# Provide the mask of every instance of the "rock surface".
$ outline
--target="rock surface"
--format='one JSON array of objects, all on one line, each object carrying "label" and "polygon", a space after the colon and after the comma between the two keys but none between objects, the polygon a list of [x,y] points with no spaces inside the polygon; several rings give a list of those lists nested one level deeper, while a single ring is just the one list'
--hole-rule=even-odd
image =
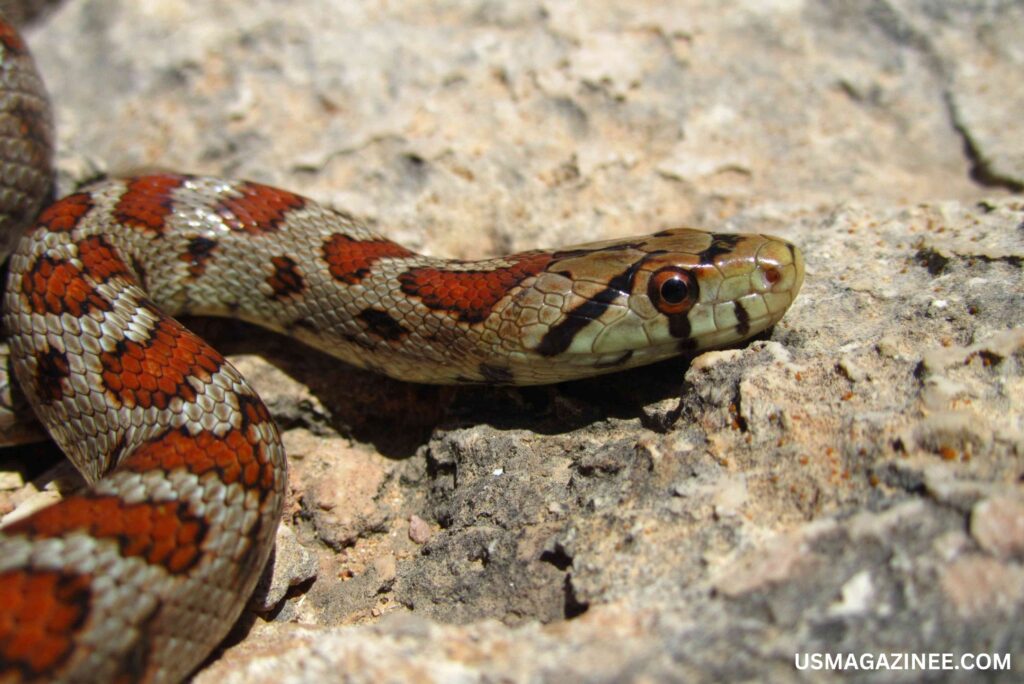
[{"label": "rock surface", "polygon": [[[1024,122],[1024,9],[1019,3],[914,1],[745,3],[417,1],[400,3],[300,2],[197,3],[180,0],[96,0],[58,4],[28,27],[27,35],[57,105],[62,189],[100,174],[159,167],[237,176],[288,187],[358,215],[413,249],[465,258],[644,232],[684,223],[783,235],[805,249],[808,272],[803,294],[771,336],[746,346],[592,381],[525,390],[449,390],[382,381],[248,326],[196,322],[252,378],[284,430],[293,462],[290,498],[272,580],[197,682],[797,680],[797,653],[1024,653]],[[51,476],[22,466],[0,480],[0,513],[31,497]]]}]

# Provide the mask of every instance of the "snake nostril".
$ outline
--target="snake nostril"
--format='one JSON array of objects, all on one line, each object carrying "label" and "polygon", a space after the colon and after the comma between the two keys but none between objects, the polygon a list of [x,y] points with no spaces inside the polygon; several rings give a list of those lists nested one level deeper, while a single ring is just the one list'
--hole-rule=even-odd
[{"label": "snake nostril", "polygon": [[764,270],[764,277],[766,282],[771,286],[773,286],[779,282],[782,278],[782,273],[777,268],[769,267]]}]

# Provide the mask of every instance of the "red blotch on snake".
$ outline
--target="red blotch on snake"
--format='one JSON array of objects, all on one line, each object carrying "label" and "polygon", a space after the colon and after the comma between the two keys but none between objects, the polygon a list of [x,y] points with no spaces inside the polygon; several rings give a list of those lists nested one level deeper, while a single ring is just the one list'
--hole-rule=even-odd
[{"label": "red blotch on snake", "polygon": [[114,216],[120,222],[135,229],[156,235],[162,234],[165,229],[165,222],[168,216],[173,210],[172,192],[180,187],[188,180],[189,176],[178,174],[154,174],[131,179],[127,184],[114,209]]},{"label": "red blotch on snake", "polygon": [[543,271],[554,258],[551,253],[530,252],[507,257],[513,265],[486,270],[472,271],[455,271],[432,268],[415,268],[399,275],[402,291],[407,295],[419,298],[426,307],[449,313],[467,323],[476,323],[485,320],[497,303],[514,287],[524,280]]},{"label": "red blotch on snake", "polygon": [[42,255],[36,261],[22,276],[22,294],[26,299],[32,312],[38,314],[60,314],[67,313],[76,317],[80,317],[94,310],[109,311],[111,306],[84,277],[81,269],[69,262]]},{"label": "red blotch on snake", "polygon": [[40,227],[45,227],[54,232],[69,232],[76,228],[81,218],[94,206],[89,193],[77,193],[67,196],[46,208],[38,217],[36,225]]},{"label": "red blotch on snake", "polygon": [[101,352],[99,358],[103,369],[101,375],[106,389],[122,406],[133,407],[166,409],[173,398],[178,397],[185,401],[194,401],[197,395],[194,387],[187,380],[192,375],[204,384],[209,383],[212,375],[217,372],[224,360],[220,355],[172,319],[160,317],[144,343],[126,339],[118,342],[115,352]]},{"label": "red blotch on snake", "polygon": [[219,480],[226,484],[240,483],[247,488],[257,488],[268,491],[274,486],[274,471],[265,456],[261,442],[245,430],[231,430],[221,437],[205,430],[193,436],[182,430],[172,430],[138,448],[123,465],[124,470],[143,473],[155,470],[171,471],[184,470],[198,476],[211,472],[219,472]]},{"label": "red blotch on snake", "polygon": [[0,624],[0,681],[24,679],[45,679],[60,667],[72,652],[74,637],[86,621],[90,607],[92,579],[91,575],[49,570],[14,570],[0,573],[0,604],[6,609]]},{"label": "red blotch on snake", "polygon": [[100,236],[93,236],[84,239],[77,243],[78,255],[84,266],[84,272],[98,282],[105,282],[113,277],[131,277],[129,270],[120,256],[107,240]]},{"label": "red blotch on snake", "polygon": [[64,499],[6,527],[6,534],[24,534],[33,539],[62,537],[72,532],[81,532],[95,538],[115,540],[122,556],[143,558],[147,563],[161,566],[172,574],[187,572],[200,558],[202,545],[207,529],[205,521],[188,512],[188,504],[179,501],[127,503],[117,496],[79,495]]},{"label": "red blotch on snake", "polygon": [[276,230],[284,220],[288,212],[303,207],[307,201],[302,197],[287,191],[251,182],[237,184],[234,189],[241,196],[227,196],[215,207],[215,211],[221,216],[225,223],[231,230],[245,232],[256,235]]},{"label": "red blotch on snake", "polygon": [[330,237],[323,243],[323,252],[330,273],[337,280],[349,285],[357,284],[369,274],[374,263],[383,258],[397,258],[414,256],[414,253],[398,244],[384,239],[358,240],[337,232]]}]

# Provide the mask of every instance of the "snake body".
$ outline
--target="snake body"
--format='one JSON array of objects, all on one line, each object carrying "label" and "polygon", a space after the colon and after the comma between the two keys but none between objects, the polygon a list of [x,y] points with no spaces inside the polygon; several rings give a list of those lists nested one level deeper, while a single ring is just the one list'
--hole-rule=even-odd
[{"label": "snake body", "polygon": [[[249,182],[170,173],[104,181],[78,191],[43,209],[10,258],[3,317],[17,379],[44,425],[89,482],[89,488],[6,526],[0,534],[0,681],[179,681],[209,653],[236,619],[268,557],[282,506],[287,466],[277,429],[256,393],[223,357],[170,317],[182,313],[237,316],[294,336],[348,362],[405,380],[434,383],[538,384],[606,373],[748,338],[778,322],[801,286],[804,267],[799,249],[777,238],[673,229],[645,236],[475,261],[442,260],[416,254],[343,215],[293,193]],[[34,216],[49,181],[50,128],[38,78],[17,32],[0,27],[0,138],[16,140],[0,163],[0,203],[9,233],[21,218]]]}]

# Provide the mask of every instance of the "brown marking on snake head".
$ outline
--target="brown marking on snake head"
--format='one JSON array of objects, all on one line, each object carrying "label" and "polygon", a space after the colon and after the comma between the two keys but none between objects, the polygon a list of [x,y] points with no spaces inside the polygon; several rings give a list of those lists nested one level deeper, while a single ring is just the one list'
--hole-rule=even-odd
[{"label": "brown marking on snake head", "polygon": [[188,264],[189,275],[194,279],[198,278],[205,273],[208,263],[219,245],[217,241],[200,236],[197,236],[190,239],[185,252],[179,255],[179,260]]},{"label": "brown marking on snake head", "polygon": [[83,264],[85,274],[98,282],[105,282],[114,277],[131,278],[131,273],[128,267],[113,246],[103,236],[92,236],[77,242],[78,255]]},{"label": "brown marking on snake head", "polygon": [[428,308],[446,312],[467,323],[477,323],[485,320],[499,301],[507,295],[508,291],[526,279],[543,271],[553,260],[552,254],[545,252],[529,252],[505,258],[512,263],[508,266],[485,270],[456,271],[427,267],[415,268],[400,274],[399,279],[402,291],[409,296],[417,297]]},{"label": "brown marking on snake head", "polygon": [[692,328],[688,313],[665,315],[668,322],[669,332],[672,337],[680,340],[690,338],[692,332]]},{"label": "brown marking on snake head", "polygon": [[82,218],[93,206],[89,193],[76,193],[67,196],[46,208],[39,216],[37,220],[37,226],[44,227],[53,232],[69,232],[76,228]]},{"label": "brown marking on snake head", "polygon": [[16,56],[28,55],[28,49],[24,41],[14,26],[0,16],[0,43],[6,51]]},{"label": "brown marking on snake head", "polygon": [[4,528],[7,534],[21,534],[31,539],[46,539],[59,538],[73,532],[82,532],[94,538],[115,540],[122,556],[142,558],[149,564],[160,566],[172,574],[186,573],[200,559],[202,546],[208,531],[208,523],[189,512],[189,503],[175,501],[127,503],[118,496],[85,494],[66,498]]},{"label": "brown marking on snake head", "polygon": [[34,569],[9,570],[0,574],[0,603],[4,608],[4,620],[0,620],[0,681],[46,681],[65,664],[75,648],[74,638],[85,624],[91,610],[92,594],[92,575],[63,571]]},{"label": "brown marking on snake head", "polygon": [[357,284],[369,274],[374,263],[383,258],[397,258],[413,256],[412,252],[398,244],[381,238],[366,240],[357,240],[340,233],[334,233],[323,243],[323,254],[328,266],[328,270],[335,279],[348,285]]},{"label": "brown marking on snake head", "polygon": [[110,311],[111,304],[95,290],[93,286],[86,280],[81,269],[66,260],[61,260],[42,254],[22,276],[22,295],[26,298],[28,309],[37,314],[58,314],[68,313],[75,317],[80,317],[92,311]]},{"label": "brown marking on snake head", "polygon": [[734,252],[739,242],[743,240],[743,236],[738,234],[716,233],[712,233],[711,236],[712,241],[710,246],[697,255],[701,264],[713,264],[718,256],[729,254]]},{"label": "brown marking on snake head", "polygon": [[734,311],[737,321],[736,331],[739,336],[745,337],[749,334],[751,325],[750,315],[748,311],[741,301],[737,300],[733,302],[734,307]]},{"label": "brown marking on snake head", "polygon": [[36,355],[36,378],[40,400],[46,403],[51,404],[60,400],[64,397],[65,391],[64,381],[70,376],[70,366],[66,355],[54,349],[49,349]]},{"label": "brown marking on snake head", "polygon": [[99,357],[102,368],[101,377],[108,392],[121,406],[166,409],[175,396],[189,402],[196,400],[196,390],[189,381],[190,376],[207,384],[224,361],[223,357],[179,324],[149,308],[159,318],[146,341],[141,343],[128,339],[119,340],[113,351],[101,353]]},{"label": "brown marking on snake head", "polygon": [[367,308],[360,312],[357,317],[362,323],[368,334],[386,341],[400,341],[408,335],[409,331],[405,328],[386,311],[381,309]]},{"label": "brown marking on snake head", "polygon": [[186,471],[198,477],[213,472],[217,473],[219,481],[225,484],[239,484],[248,489],[257,488],[268,490],[274,485],[273,468],[263,452],[262,446],[247,435],[245,430],[232,430],[220,436],[208,431],[202,431],[195,435],[190,435],[185,428],[171,430],[143,444],[125,460],[122,469],[133,472],[143,473],[155,470],[172,471]]},{"label": "brown marking on snake head", "polygon": [[305,287],[304,279],[295,259],[284,255],[274,257],[270,260],[275,271],[266,280],[272,291],[272,298],[279,301],[302,293]]},{"label": "brown marking on snake head", "polygon": [[567,350],[575,337],[580,331],[604,315],[607,309],[620,298],[632,292],[636,273],[651,255],[648,255],[634,263],[621,273],[609,279],[606,288],[565,314],[562,320],[552,326],[535,347],[535,351],[544,356],[555,356]]},{"label": "brown marking on snake head", "polygon": [[113,214],[116,220],[130,227],[152,235],[159,235],[164,232],[166,219],[173,212],[173,192],[180,187],[188,180],[189,176],[178,174],[153,174],[133,178],[128,180],[124,191],[113,209]]},{"label": "brown marking on snake head", "polygon": [[284,220],[288,212],[301,208],[306,204],[306,199],[291,192],[252,182],[242,182],[233,187],[240,196],[226,197],[215,207],[215,211],[222,217],[225,223],[231,230],[256,235],[276,231]]}]

